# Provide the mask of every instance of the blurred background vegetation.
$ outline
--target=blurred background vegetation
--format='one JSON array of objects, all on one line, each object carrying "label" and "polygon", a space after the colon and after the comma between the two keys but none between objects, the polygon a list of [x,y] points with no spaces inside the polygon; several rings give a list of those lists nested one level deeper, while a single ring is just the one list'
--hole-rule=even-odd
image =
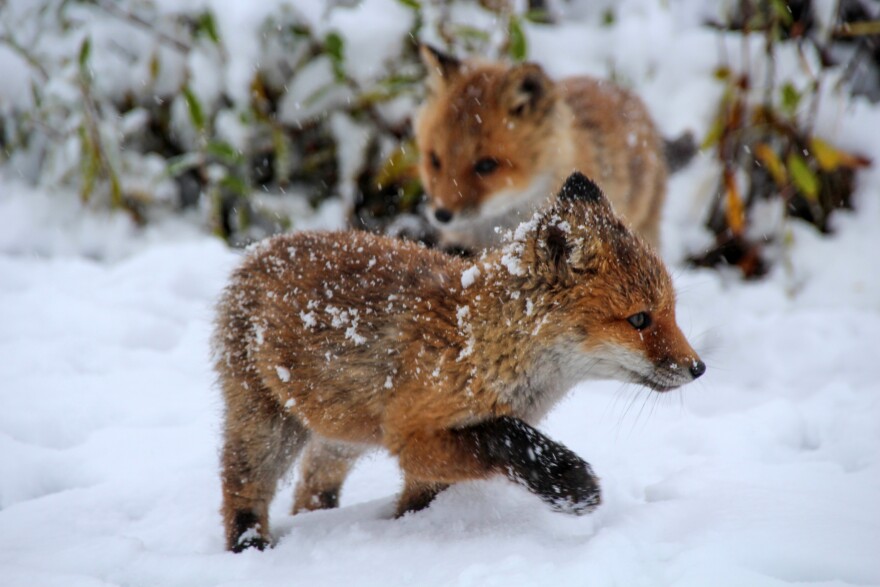
[{"label": "blurred background vegetation", "polygon": [[[23,8],[3,12],[0,43],[26,63],[31,72],[29,99],[0,104],[0,163],[32,183],[74,191],[86,206],[121,210],[143,225],[169,214],[187,214],[235,247],[298,225],[298,217],[333,200],[342,202],[351,227],[421,236],[418,209],[422,198],[411,121],[422,95],[424,71],[418,58],[417,41],[424,38],[459,56],[475,55],[519,61],[529,58],[528,26],[555,27],[566,1],[549,2],[397,0],[395,19],[404,23],[404,33],[381,40],[387,55],[382,68],[361,72],[349,38],[330,27],[315,28],[313,18],[285,3],[264,16],[253,44],[256,66],[241,72],[211,9],[171,9],[159,0],[35,0]],[[840,91],[878,101],[880,90],[880,6],[872,0],[838,0],[832,27],[819,31],[812,0],[739,0],[727,3],[724,18],[704,22],[722,36],[739,38],[745,52],[756,40],[763,45],[762,57],[735,68],[722,48],[714,76],[724,89],[711,130],[702,139],[702,151],[718,161],[718,180],[705,221],[715,244],[692,255],[689,262],[703,266],[738,266],[746,277],[762,276],[772,260],[765,249],[785,236],[761,229],[770,214],[802,218],[826,232],[831,211],[850,207],[857,172],[871,161],[840,149],[814,132],[813,122],[822,92],[831,83]],[[780,49],[796,48],[805,84],[780,83],[773,74]],[[239,95],[228,95],[214,78],[238,75],[243,89]],[[357,10],[358,0],[321,3],[324,13]],[[614,2],[601,11],[601,26],[614,27],[618,19]]]}]

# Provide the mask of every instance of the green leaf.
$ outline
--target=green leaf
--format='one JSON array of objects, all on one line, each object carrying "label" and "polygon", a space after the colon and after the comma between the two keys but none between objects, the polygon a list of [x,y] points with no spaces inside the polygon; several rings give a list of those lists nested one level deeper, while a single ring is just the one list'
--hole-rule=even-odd
[{"label": "green leaf", "polygon": [[414,76],[395,74],[378,81],[375,87],[364,91],[358,96],[358,108],[365,107],[378,103],[386,102],[408,92],[412,92],[421,86],[422,78]]},{"label": "green leaf", "polygon": [[522,15],[523,19],[529,22],[537,24],[552,24],[552,20],[549,13],[546,9],[534,9],[527,11]]},{"label": "green leaf", "polygon": [[794,115],[802,98],[802,94],[797,90],[791,82],[786,82],[781,89],[782,108],[785,113],[790,116]]},{"label": "green leaf", "polygon": [[158,80],[161,70],[161,63],[158,50],[152,54],[149,64],[150,83],[154,83]]},{"label": "green leaf", "polygon": [[312,34],[311,29],[306,25],[301,23],[295,22],[287,27],[286,30],[290,32],[294,38],[299,38],[312,39]]},{"label": "green leaf", "polygon": [[469,39],[484,42],[490,41],[491,37],[489,33],[476,27],[467,25],[454,25],[453,37],[459,37],[465,40]]},{"label": "green leaf", "polygon": [[602,13],[602,21],[601,23],[603,27],[609,27],[615,24],[616,20],[616,16],[615,12],[613,8],[609,7]]},{"label": "green leaf", "polygon": [[819,181],[815,173],[809,166],[804,157],[795,152],[791,152],[787,159],[787,165],[789,173],[795,185],[802,194],[809,199],[814,200],[818,197],[819,189]]},{"label": "green leaf", "polygon": [[42,98],[42,92],[40,86],[36,82],[32,80],[30,84],[31,97],[37,110],[39,110],[42,106],[43,101]]},{"label": "green leaf", "polygon": [[287,185],[291,172],[291,149],[289,141],[282,128],[278,125],[273,125],[271,130],[272,142],[275,155],[275,163],[274,167],[275,175],[275,181],[280,185]]},{"label": "green leaf", "polygon": [[186,153],[184,154],[170,158],[167,162],[166,172],[168,176],[174,178],[184,173],[201,165],[202,161],[202,157],[196,153]]},{"label": "green leaf", "polygon": [[100,164],[99,155],[84,122],[79,128],[80,139],[83,156],[81,160],[82,164],[82,184],[80,190],[80,198],[83,203],[87,203],[93,190],[97,174]]},{"label": "green leaf", "polygon": [[763,13],[755,13],[751,18],[747,20],[744,26],[744,33],[748,33],[752,31],[760,31],[765,29],[767,25],[767,20]]},{"label": "green leaf", "polygon": [[410,179],[417,178],[418,174],[418,167],[419,155],[417,147],[413,140],[408,140],[400,145],[384,162],[379,168],[375,176],[375,180],[378,185],[383,186],[397,183],[401,184]]},{"label": "green leaf", "polygon": [[198,132],[204,132],[205,126],[205,120],[202,107],[198,99],[192,91],[188,84],[181,89],[187,106],[191,121]]},{"label": "green leaf", "polygon": [[229,165],[235,165],[241,163],[243,158],[240,152],[226,142],[216,140],[208,143],[205,152],[209,155]]},{"label": "green leaf", "polygon": [[211,11],[206,11],[201,13],[196,24],[196,35],[204,35],[215,44],[219,44],[220,42],[219,34],[218,34],[215,20]]},{"label": "green leaf", "polygon": [[398,0],[399,3],[409,8],[416,10],[421,10],[421,3],[416,0]]},{"label": "green leaf", "polygon": [[730,80],[732,73],[729,67],[723,66],[718,66],[713,72],[713,77],[720,81],[726,81]]},{"label": "green leaf", "polygon": [[114,169],[108,163],[106,166],[106,170],[108,174],[110,183],[111,208],[116,209],[122,207],[123,203],[122,189],[118,175]]},{"label": "green leaf", "polygon": [[87,36],[83,41],[80,47],[78,58],[78,61],[81,75],[85,77],[89,76],[88,63],[91,52],[91,39]]},{"label": "green leaf", "polygon": [[308,107],[313,106],[330,93],[338,85],[334,82],[330,82],[317,88],[303,100],[302,104]]},{"label": "green leaf", "polygon": [[515,15],[511,15],[508,28],[509,52],[512,58],[516,61],[524,61],[527,55],[527,42],[519,18]]},{"label": "green leaf", "polygon": [[246,183],[241,179],[235,176],[228,175],[220,179],[219,186],[224,189],[242,196],[246,196],[250,194],[250,191]]},{"label": "green leaf", "polygon": [[700,150],[706,150],[718,144],[724,134],[725,128],[725,118],[721,115],[717,115],[713,121],[705,137],[700,145]]},{"label": "green leaf", "polygon": [[783,0],[771,0],[770,5],[773,13],[781,23],[787,26],[791,24],[793,20],[793,17],[787,2]]},{"label": "green leaf", "polygon": [[330,58],[333,64],[334,72],[338,81],[342,81],[345,76],[343,65],[344,63],[344,40],[337,32],[331,32],[325,37],[324,44],[324,51]]}]

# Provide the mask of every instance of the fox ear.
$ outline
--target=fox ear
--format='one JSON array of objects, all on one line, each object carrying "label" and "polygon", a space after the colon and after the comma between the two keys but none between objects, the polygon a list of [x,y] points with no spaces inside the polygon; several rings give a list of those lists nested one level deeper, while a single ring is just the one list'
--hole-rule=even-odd
[{"label": "fox ear", "polygon": [[574,246],[569,240],[569,236],[562,226],[554,222],[548,222],[540,225],[535,236],[532,262],[536,276],[542,282],[550,285],[568,283],[572,274],[570,264]]},{"label": "fox ear", "polygon": [[568,242],[565,232],[559,226],[554,225],[546,227],[546,232],[544,236],[544,242],[547,253],[547,260],[550,266],[559,274],[565,265],[572,250],[572,246]]},{"label": "fox ear", "polygon": [[565,181],[558,195],[559,201],[581,201],[590,204],[599,204],[607,201],[603,193],[596,183],[578,171],[574,171]]},{"label": "fox ear", "polygon": [[507,108],[511,115],[518,117],[537,112],[550,95],[552,87],[552,82],[540,66],[532,63],[526,63],[513,68],[509,71],[505,91],[505,97]]},{"label": "fox ear", "polygon": [[424,43],[420,45],[419,50],[421,59],[428,72],[429,80],[429,86],[433,88],[438,88],[451,80],[460,73],[462,66],[462,62],[454,56],[447,54],[432,46]]}]

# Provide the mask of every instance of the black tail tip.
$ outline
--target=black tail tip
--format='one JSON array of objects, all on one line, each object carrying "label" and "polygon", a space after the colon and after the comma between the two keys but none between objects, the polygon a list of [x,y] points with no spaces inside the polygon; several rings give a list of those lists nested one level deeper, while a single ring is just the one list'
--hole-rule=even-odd
[{"label": "black tail tip", "polygon": [[559,194],[559,200],[578,201],[583,201],[589,203],[597,203],[603,201],[604,197],[602,192],[597,184],[578,171],[574,171],[566,180]]}]

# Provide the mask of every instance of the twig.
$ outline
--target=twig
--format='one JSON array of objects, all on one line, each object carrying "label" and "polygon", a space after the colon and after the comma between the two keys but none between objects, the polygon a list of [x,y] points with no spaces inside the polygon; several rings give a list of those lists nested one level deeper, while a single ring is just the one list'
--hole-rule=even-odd
[{"label": "twig", "polygon": [[838,38],[854,37],[880,35],[880,19],[873,21],[865,21],[849,23],[845,23],[835,28],[832,33],[833,37]]},{"label": "twig", "polygon": [[8,46],[31,66],[36,71],[43,82],[48,82],[49,76],[44,66],[40,63],[38,59],[22,46],[7,32],[0,36],[0,42]]},{"label": "twig", "polygon": [[114,2],[110,0],[95,0],[96,6],[108,14],[127,21],[132,24],[146,30],[178,51],[186,54],[191,51],[191,46],[187,43],[156,29],[154,24],[128,10],[122,8]]},{"label": "twig", "polygon": [[811,81],[812,93],[808,116],[804,126],[804,136],[812,136],[819,109],[821,82],[821,72],[814,73],[804,52],[802,44],[798,42],[797,47],[797,54],[802,68]]}]

